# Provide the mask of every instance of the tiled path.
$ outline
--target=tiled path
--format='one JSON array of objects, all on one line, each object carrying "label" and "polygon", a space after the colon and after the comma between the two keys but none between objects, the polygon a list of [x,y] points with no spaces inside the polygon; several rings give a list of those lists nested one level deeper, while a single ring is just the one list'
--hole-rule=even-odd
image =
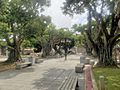
[{"label": "tiled path", "polygon": [[[64,61],[64,58],[48,59],[46,59],[43,63],[37,64],[33,66],[26,68],[25,68],[21,70],[15,70],[3,72],[0,72],[0,90],[57,90],[58,87],[65,78],[66,77],[70,74],[73,73],[75,73],[75,65],[78,63],[80,63],[80,55],[72,55],[68,56],[68,61]],[[79,78],[80,90],[84,90],[84,74],[78,74]]]}]

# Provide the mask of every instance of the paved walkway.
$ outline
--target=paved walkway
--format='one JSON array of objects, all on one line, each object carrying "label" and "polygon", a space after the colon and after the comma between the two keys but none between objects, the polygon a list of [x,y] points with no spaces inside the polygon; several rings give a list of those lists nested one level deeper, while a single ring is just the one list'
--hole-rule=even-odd
[{"label": "paved walkway", "polygon": [[[79,63],[80,63],[80,55],[72,55],[68,56],[68,61],[64,61],[64,58],[48,59],[46,59],[43,63],[37,64],[33,66],[26,68],[25,68],[21,70],[13,70],[4,72],[0,72],[0,90],[57,90],[58,87],[65,78],[66,77],[70,74],[75,73],[75,65]],[[84,90],[84,73],[82,74],[78,74],[79,78],[80,90]]]}]

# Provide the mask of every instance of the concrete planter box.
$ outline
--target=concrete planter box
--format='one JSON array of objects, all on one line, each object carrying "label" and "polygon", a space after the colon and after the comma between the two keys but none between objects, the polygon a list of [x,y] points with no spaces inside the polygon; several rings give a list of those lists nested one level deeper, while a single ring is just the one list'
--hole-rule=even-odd
[{"label": "concrete planter box", "polygon": [[75,67],[75,72],[78,73],[82,73],[83,71],[84,65],[82,64],[77,64]]},{"label": "concrete planter box", "polygon": [[85,64],[90,64],[90,58],[86,58],[85,60]]}]

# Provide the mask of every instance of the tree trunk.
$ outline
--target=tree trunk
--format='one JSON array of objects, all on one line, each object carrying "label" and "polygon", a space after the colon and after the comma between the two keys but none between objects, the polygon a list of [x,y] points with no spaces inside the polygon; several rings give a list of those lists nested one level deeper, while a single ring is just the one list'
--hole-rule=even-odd
[{"label": "tree trunk", "polygon": [[21,60],[20,51],[20,45],[18,44],[11,46],[11,48],[8,48],[9,54],[8,53],[8,58],[7,62],[11,62],[20,61]]},{"label": "tree trunk", "polygon": [[[86,51],[88,55],[92,55],[92,47],[91,43],[89,39],[89,37],[92,38],[91,31],[91,22],[92,20],[91,9],[89,5],[88,12],[88,26],[86,32],[87,33],[88,33],[86,36]],[[88,37],[88,35],[89,35],[89,36]]]},{"label": "tree trunk", "polygon": [[[90,45],[87,41],[89,40],[85,41],[88,43],[85,43],[85,46],[86,52],[88,55],[92,55],[92,48],[90,48]],[[88,44],[89,44],[89,45],[88,46]]]},{"label": "tree trunk", "polygon": [[43,48],[43,52],[42,57],[45,57],[50,55],[50,51],[52,50],[51,44],[48,42]]},{"label": "tree trunk", "polygon": [[99,50],[99,56],[98,57],[99,61],[98,65],[103,66],[116,66],[116,65],[112,57],[112,52],[110,47],[107,47],[103,46],[105,47],[100,47]]}]

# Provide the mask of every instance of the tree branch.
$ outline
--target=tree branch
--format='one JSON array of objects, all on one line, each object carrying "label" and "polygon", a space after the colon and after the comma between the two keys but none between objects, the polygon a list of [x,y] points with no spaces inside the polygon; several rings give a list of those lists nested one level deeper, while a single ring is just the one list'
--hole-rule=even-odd
[{"label": "tree branch", "polygon": [[111,26],[110,35],[113,36],[114,36],[115,30],[116,32],[116,28],[115,25],[116,27],[115,19],[115,15],[116,14],[112,13],[112,19]]},{"label": "tree branch", "polygon": [[86,32],[87,36],[91,43],[93,47],[95,44],[92,38],[91,37],[91,36],[87,30]]},{"label": "tree branch", "polygon": [[101,24],[100,26],[103,27],[101,29],[106,38],[107,40],[109,36],[108,34],[107,27],[107,22],[104,21],[101,13],[100,15],[99,13]]},{"label": "tree branch", "polygon": [[110,48],[113,49],[115,45],[117,45],[120,41],[120,39],[117,40],[113,43],[112,44]]},{"label": "tree branch", "polygon": [[120,34],[118,34],[116,35],[108,41],[110,42],[108,43],[112,44],[116,42],[118,38],[119,39],[120,38]]}]

